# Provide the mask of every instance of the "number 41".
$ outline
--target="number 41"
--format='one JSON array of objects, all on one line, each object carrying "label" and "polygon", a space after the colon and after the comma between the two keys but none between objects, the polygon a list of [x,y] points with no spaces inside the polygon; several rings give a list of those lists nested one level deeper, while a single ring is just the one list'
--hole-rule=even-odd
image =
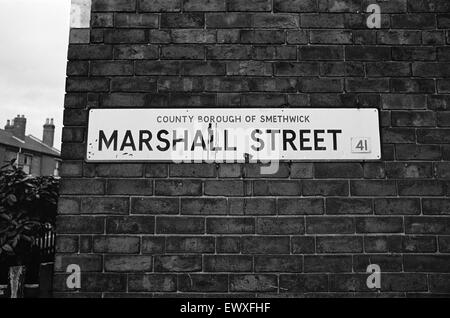
[{"label": "number 41", "polygon": [[355,153],[369,153],[371,152],[370,145],[370,138],[360,137],[356,138],[352,138],[352,152]]}]

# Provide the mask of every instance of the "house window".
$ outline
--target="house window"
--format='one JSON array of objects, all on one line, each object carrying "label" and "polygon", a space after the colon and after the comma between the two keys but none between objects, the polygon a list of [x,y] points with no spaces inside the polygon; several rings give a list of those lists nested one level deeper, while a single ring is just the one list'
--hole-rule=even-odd
[{"label": "house window", "polygon": [[23,170],[25,173],[30,174],[31,172],[32,160],[32,156],[28,155],[25,155],[24,157]]}]

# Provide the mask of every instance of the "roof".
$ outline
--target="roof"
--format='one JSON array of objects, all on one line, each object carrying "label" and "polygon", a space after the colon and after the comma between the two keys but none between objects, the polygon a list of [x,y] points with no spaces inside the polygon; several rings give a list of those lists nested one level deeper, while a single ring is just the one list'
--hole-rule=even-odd
[{"label": "roof", "polygon": [[17,148],[20,148],[31,151],[44,154],[55,157],[60,157],[60,152],[55,148],[51,147],[47,145],[37,138],[31,135],[26,136],[24,141],[17,138],[11,133],[4,130],[0,129],[0,144],[1,144]]}]

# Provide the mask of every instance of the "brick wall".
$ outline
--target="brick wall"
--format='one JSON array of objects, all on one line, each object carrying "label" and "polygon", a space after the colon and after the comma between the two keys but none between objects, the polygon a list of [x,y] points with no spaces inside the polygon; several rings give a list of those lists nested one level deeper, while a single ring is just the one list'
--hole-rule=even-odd
[{"label": "brick wall", "polygon": [[[423,296],[450,293],[450,0],[93,0],[90,32],[74,33],[69,47],[62,155],[64,159],[61,195],[59,206],[55,293],[60,296],[177,295],[231,294],[286,296],[322,295],[343,296],[378,296],[366,286],[366,267],[373,262],[382,268],[381,295],[402,296]],[[283,162],[276,175],[262,175],[258,164],[88,164],[84,162],[87,110],[92,107],[377,107],[381,110],[382,161],[369,163],[351,162],[345,163]],[[82,291],[67,290],[65,270],[69,264],[80,264],[82,272]],[[366,7],[374,3],[381,5],[381,29],[368,29]]]}]

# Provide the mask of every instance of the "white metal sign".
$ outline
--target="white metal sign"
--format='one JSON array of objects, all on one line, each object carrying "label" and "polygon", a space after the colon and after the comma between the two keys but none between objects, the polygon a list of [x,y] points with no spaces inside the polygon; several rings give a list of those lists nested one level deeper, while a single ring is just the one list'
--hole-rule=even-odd
[{"label": "white metal sign", "polygon": [[269,108],[234,109],[205,108],[200,109],[90,109],[88,132],[86,161],[162,161],[185,162],[230,162],[292,160],[376,160],[381,158],[381,150],[379,128],[379,117],[377,109],[323,109],[291,108],[287,109]]}]

